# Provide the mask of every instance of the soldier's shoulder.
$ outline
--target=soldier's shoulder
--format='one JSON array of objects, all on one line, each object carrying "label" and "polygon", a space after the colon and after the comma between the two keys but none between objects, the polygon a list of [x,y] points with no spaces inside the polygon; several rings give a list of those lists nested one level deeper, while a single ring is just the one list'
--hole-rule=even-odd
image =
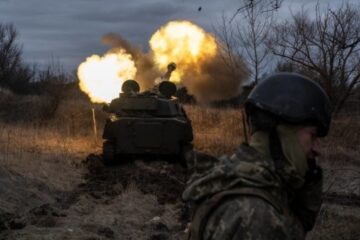
[{"label": "soldier's shoulder", "polygon": [[284,239],[288,239],[288,235],[285,220],[282,216],[273,206],[263,199],[255,196],[231,196],[231,197],[224,199],[212,212],[208,218],[204,232],[205,239]]},{"label": "soldier's shoulder", "polygon": [[266,216],[270,214],[273,215],[273,214],[278,215],[277,210],[274,206],[265,200],[261,198],[256,196],[240,195],[234,195],[226,198],[221,201],[213,212],[212,216],[217,216],[225,219],[228,214],[231,214],[232,216],[237,215],[244,217],[249,217],[252,215],[253,217],[258,216],[256,217]]},{"label": "soldier's shoulder", "polygon": [[239,161],[244,162],[252,162],[261,161],[262,159],[261,155],[253,148],[246,144],[241,144],[237,150],[233,154],[229,155],[224,155],[217,157],[201,152],[195,151],[193,155],[192,167],[193,167],[199,172],[203,172],[212,168],[219,165],[232,165]]}]

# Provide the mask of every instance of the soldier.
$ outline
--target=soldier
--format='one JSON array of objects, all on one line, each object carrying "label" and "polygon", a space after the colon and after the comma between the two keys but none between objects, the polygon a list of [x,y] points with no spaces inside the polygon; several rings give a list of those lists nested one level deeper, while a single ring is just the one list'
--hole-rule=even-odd
[{"label": "soldier", "polygon": [[197,154],[194,159],[194,174],[190,179],[183,195],[184,200],[190,201],[197,206],[189,230],[189,239],[218,240],[225,240],[300,239],[304,239],[307,231],[312,229],[321,204],[322,182],[322,172],[315,159],[319,152],[319,138],[327,135],[331,118],[330,102],[326,94],[318,84],[301,75],[290,73],[278,73],[269,77],[257,85],[250,94],[245,105],[251,137],[249,144],[242,144],[238,150],[230,157],[225,156],[218,159],[209,157],[205,160]]}]

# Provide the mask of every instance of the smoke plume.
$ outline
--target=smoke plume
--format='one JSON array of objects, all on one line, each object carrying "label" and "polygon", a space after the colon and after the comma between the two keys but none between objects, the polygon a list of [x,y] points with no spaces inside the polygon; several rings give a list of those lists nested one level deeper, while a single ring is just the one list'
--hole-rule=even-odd
[{"label": "smoke plume", "polygon": [[237,65],[230,65],[230,61],[226,57],[222,57],[220,52],[215,57],[204,63],[200,73],[190,68],[185,71],[185,74],[182,80],[182,84],[188,89],[189,94],[196,96],[197,101],[205,103],[232,98],[240,94],[242,89],[241,86],[243,82],[248,76],[248,71],[244,63],[239,59]]},{"label": "smoke plume", "polygon": [[113,33],[109,33],[102,37],[102,42],[112,48],[109,52],[116,52],[120,50],[118,49],[123,49],[132,56],[135,63],[136,69],[137,67],[137,72],[134,80],[138,82],[142,90],[146,90],[151,88],[154,84],[155,80],[161,76],[160,71],[156,67],[152,59],[151,53],[143,53],[141,49],[132,45],[124,39],[119,35]]},{"label": "smoke plume", "polygon": [[197,101],[205,103],[220,100],[229,99],[240,94],[243,81],[248,77],[248,70],[244,62],[240,58],[236,58],[224,50],[223,46],[211,34],[206,32],[195,24],[187,21],[174,21],[167,24],[154,33],[150,40],[150,52],[144,53],[141,48],[133,45],[117,34],[109,33],[102,37],[102,42],[111,47],[110,53],[115,53],[123,51],[131,55],[136,67],[136,72],[135,79],[140,85],[142,91],[149,89],[154,86],[156,80],[165,74],[168,64],[172,62],[176,64],[177,68],[172,74],[170,80],[187,88],[189,94],[194,95]]}]

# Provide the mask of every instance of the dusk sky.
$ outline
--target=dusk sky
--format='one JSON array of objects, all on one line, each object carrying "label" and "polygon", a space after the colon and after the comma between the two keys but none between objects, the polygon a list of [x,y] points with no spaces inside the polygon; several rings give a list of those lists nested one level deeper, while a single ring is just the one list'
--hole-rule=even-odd
[{"label": "dusk sky", "polygon": [[[109,48],[100,42],[102,36],[110,32],[118,34],[132,43],[141,46],[145,51],[148,47],[148,41],[151,36],[159,27],[172,20],[189,20],[194,22],[209,31],[220,21],[222,13],[231,17],[241,5],[241,1],[237,0],[136,0],[129,1],[119,0],[65,0],[61,1],[49,0],[0,0],[0,23],[13,23],[19,33],[19,43],[23,46],[24,58],[26,62],[46,66],[53,61],[58,62],[68,71],[75,70],[79,64],[87,57],[93,54],[104,54]],[[278,13],[281,18],[289,16],[291,11],[295,12],[303,7],[312,11],[316,2],[311,0],[284,0],[283,4]],[[320,0],[321,4],[335,6],[343,2],[339,0]],[[358,1],[353,0],[352,4]],[[201,6],[201,11],[197,10]]]}]

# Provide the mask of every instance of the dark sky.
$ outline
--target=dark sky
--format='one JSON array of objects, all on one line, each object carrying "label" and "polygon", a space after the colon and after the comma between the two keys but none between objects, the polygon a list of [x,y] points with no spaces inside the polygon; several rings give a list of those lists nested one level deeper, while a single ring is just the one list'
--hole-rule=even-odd
[{"label": "dark sky", "polygon": [[[88,56],[94,54],[103,54],[108,48],[100,43],[101,37],[107,33],[112,32],[119,34],[129,41],[146,49],[150,36],[162,25],[171,20],[184,19],[192,21],[209,31],[220,21],[222,14],[232,15],[241,4],[239,0],[117,0],[0,0],[0,23],[13,23],[19,32],[19,42],[23,47],[25,62],[34,63],[44,66],[52,62],[59,63],[68,71],[72,71]],[[289,15],[291,11],[295,11],[304,6],[312,9],[316,1],[308,0],[284,0],[284,4],[279,11],[280,16],[285,17]],[[339,4],[340,0],[323,0],[322,3]],[[198,11],[200,5],[202,10]]]}]

